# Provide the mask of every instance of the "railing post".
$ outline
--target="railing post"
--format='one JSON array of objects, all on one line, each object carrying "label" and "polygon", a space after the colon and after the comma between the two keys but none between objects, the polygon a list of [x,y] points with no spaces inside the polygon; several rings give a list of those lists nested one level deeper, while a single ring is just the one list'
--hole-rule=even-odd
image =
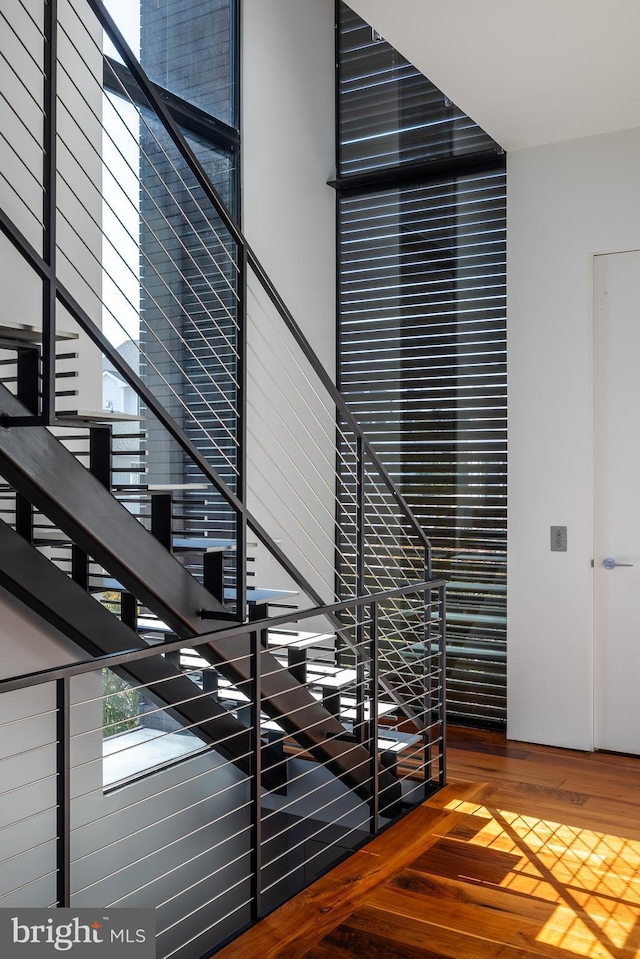
[{"label": "railing post", "polygon": [[446,727],[447,723],[446,716],[446,587],[442,584],[438,589],[439,637],[439,654],[438,658],[439,672],[439,682],[440,694],[438,703],[440,726],[440,769],[439,782],[440,786],[446,785],[446,740],[447,732]]},{"label": "railing post", "polygon": [[56,864],[57,875],[56,884],[56,898],[58,907],[69,908],[71,895],[70,840],[71,830],[70,809],[70,680],[68,676],[56,680],[56,759],[57,787],[56,791],[57,813],[56,817],[57,833]]},{"label": "railing post", "polygon": [[376,835],[379,827],[379,770],[377,741],[378,737],[378,606],[375,602],[370,605],[369,642],[370,663],[369,668],[369,721],[368,726],[371,763],[371,770],[370,831],[372,835]]},{"label": "railing post", "polygon": [[[434,724],[436,720],[434,713],[433,688],[434,682],[432,641],[433,643],[432,590],[426,586],[423,595],[423,613],[424,617],[423,638],[422,674],[423,692],[423,706],[425,726],[424,759],[424,799],[428,798],[431,786],[433,758],[432,752],[434,739]],[[436,682],[439,676],[439,672],[436,677]]]},{"label": "railing post", "polygon": [[429,581],[432,577],[432,554],[431,545],[429,544],[425,546],[424,553],[424,580]]},{"label": "railing post", "polygon": [[49,275],[43,281],[42,376],[42,414],[45,422],[50,423],[55,417],[55,378],[56,310],[56,266],[57,144],[57,0],[49,0],[44,9],[44,110],[43,133],[44,162],[43,179],[43,223],[44,227],[43,246],[43,258],[50,269]]},{"label": "railing post", "polygon": [[[112,434],[110,426],[90,426],[89,431],[89,471],[106,489],[111,490],[112,464]],[[89,560],[86,552],[73,542],[71,549],[71,576],[85,591],[89,589]],[[124,593],[121,598],[124,606]],[[124,616],[121,612],[121,617],[124,622]]]},{"label": "railing post", "polygon": [[151,493],[151,515],[150,520],[151,534],[170,552],[172,552],[173,540],[173,499],[172,492],[161,492],[155,491]]},{"label": "railing post", "polygon": [[[358,437],[356,443],[357,462],[356,467],[356,596],[364,596],[366,575],[365,560],[365,505],[364,488],[365,484],[364,453],[362,439]],[[365,607],[358,605],[355,610],[356,624],[356,647],[355,651],[356,663],[356,713],[354,725],[354,732],[361,743],[365,738],[364,659],[365,627],[364,629]],[[374,741],[373,755],[376,759],[377,769],[377,749]]]},{"label": "railing post", "polygon": [[359,605],[356,610],[357,624],[356,628],[357,640],[355,652],[356,660],[356,694],[355,717],[353,731],[358,742],[365,743],[368,738],[366,719],[366,708],[365,704],[366,698],[365,666],[366,656],[364,646],[365,638],[364,617],[365,607]]},{"label": "railing post", "polygon": [[112,485],[112,431],[110,426],[94,425],[89,428],[89,470],[105,488],[111,491]]},{"label": "railing post", "polygon": [[362,596],[365,592],[365,514],[364,493],[365,473],[364,469],[363,440],[359,435],[356,439],[356,558],[356,596]]},{"label": "railing post", "polygon": [[[245,244],[238,244],[238,270],[237,279],[239,300],[237,313],[238,327],[237,354],[237,376],[239,395],[237,402],[237,434],[238,446],[237,461],[238,475],[236,495],[246,507],[247,483],[247,418],[248,414],[247,387],[248,372],[247,367],[247,303],[248,269],[247,252]],[[243,620],[246,607],[247,565],[247,521],[245,512],[236,511],[236,579],[237,611],[242,610]]]},{"label": "railing post", "polygon": [[[365,473],[364,468],[363,445],[361,437],[356,437],[356,513],[355,520],[356,530],[355,541],[356,555],[355,559],[356,597],[365,595],[365,581],[366,577],[365,560],[365,514],[364,493]],[[358,661],[358,652],[362,647],[364,640],[363,609],[360,605],[355,608],[356,632],[356,670]],[[356,725],[364,723],[364,705],[356,703]]]},{"label": "railing post", "polygon": [[252,900],[251,904],[252,921],[257,922],[262,917],[262,884],[261,880],[262,864],[262,837],[261,792],[262,764],[260,716],[261,710],[261,667],[262,631],[254,630],[249,635],[249,643],[251,664],[250,705],[252,751],[251,806],[251,828],[252,840],[251,863]]},{"label": "railing post", "polygon": [[40,370],[41,354],[37,346],[17,349],[17,384],[16,395],[19,400],[28,410],[32,415],[37,416],[39,412]]}]

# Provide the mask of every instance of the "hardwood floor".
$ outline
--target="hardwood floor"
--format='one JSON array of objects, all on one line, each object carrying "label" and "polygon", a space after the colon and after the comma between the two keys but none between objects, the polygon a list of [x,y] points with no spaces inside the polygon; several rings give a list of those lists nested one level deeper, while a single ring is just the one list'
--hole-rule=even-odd
[{"label": "hardwood floor", "polygon": [[640,759],[599,753],[591,754],[509,742],[498,734],[454,729],[449,734],[448,787],[269,918],[220,955],[240,959],[510,959],[589,957],[593,959],[632,959],[640,956]]}]

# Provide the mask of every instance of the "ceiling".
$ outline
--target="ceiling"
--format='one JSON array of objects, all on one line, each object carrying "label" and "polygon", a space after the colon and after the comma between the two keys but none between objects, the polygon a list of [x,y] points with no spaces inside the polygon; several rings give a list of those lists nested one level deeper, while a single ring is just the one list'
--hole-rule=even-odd
[{"label": "ceiling", "polygon": [[348,0],[349,5],[508,151],[640,126],[640,0]]}]

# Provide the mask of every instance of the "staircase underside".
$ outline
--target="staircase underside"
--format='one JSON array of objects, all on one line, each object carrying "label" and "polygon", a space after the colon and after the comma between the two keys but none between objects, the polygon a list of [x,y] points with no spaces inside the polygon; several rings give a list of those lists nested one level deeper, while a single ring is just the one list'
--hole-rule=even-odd
[{"label": "staircase underside", "polygon": [[[0,585],[91,656],[99,656],[149,648],[138,635],[97,602],[78,585],[50,562],[4,522],[0,520]],[[115,667],[114,672],[133,685],[144,686],[145,695],[167,709],[168,713],[226,758],[230,760],[246,775],[251,774],[251,744],[250,731],[211,696],[200,696],[198,687],[180,671],[159,654],[156,646],[157,655],[143,660],[134,660],[125,666]],[[276,752],[266,751],[264,765],[274,764],[274,768],[263,768],[263,785],[277,790],[285,785],[286,776]]]}]

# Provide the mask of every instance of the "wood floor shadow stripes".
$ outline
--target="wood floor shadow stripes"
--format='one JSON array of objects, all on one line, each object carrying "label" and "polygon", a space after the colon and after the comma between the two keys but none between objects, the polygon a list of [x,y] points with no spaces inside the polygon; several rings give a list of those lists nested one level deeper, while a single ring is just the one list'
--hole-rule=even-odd
[{"label": "wood floor shadow stripes", "polygon": [[640,759],[601,753],[592,754],[510,742],[497,733],[453,729],[449,731],[448,787],[222,952],[224,959],[467,959],[572,959],[638,959],[640,955]]}]

